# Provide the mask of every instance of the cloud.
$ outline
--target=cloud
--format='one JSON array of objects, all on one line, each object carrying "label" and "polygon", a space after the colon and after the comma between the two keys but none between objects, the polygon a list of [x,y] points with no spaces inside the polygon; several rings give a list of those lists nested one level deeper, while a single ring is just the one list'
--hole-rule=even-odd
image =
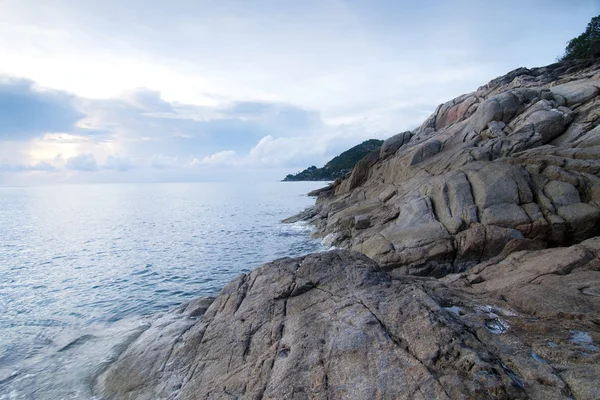
[{"label": "cloud", "polygon": [[89,172],[94,171],[98,169],[98,164],[96,160],[92,154],[79,154],[79,155],[69,158],[66,161],[65,167],[70,170],[79,171],[85,171]]},{"label": "cloud", "polygon": [[284,103],[240,101],[233,103],[227,108],[223,110],[225,115],[245,121],[254,123],[266,130],[270,128],[277,128],[281,136],[288,136],[292,133],[306,133],[323,127],[323,122],[320,114],[316,111]]},{"label": "cloud", "polygon": [[150,162],[150,166],[154,168],[161,169],[173,168],[179,166],[178,157],[170,157],[160,154],[156,154],[151,157]]},{"label": "cloud", "polygon": [[110,170],[126,175],[131,169],[170,170],[170,179],[176,179],[177,173],[181,177],[190,177],[186,171],[209,169],[214,172],[234,168],[274,169],[279,168],[303,168],[309,165],[322,165],[330,158],[368,138],[384,138],[396,133],[395,127],[411,128],[417,125],[436,104],[420,104],[417,98],[414,102],[394,102],[391,107],[373,110],[370,118],[344,118],[326,123],[318,111],[283,102],[263,101],[232,101],[228,99],[212,106],[201,106],[166,101],[159,91],[139,88],[122,92],[118,97],[107,99],[87,99],[74,96],[56,97],[56,104],[62,107],[74,107],[80,118],[75,126],[65,132],[47,133],[30,141],[29,163],[18,161],[4,166],[3,171],[16,173],[30,171],[61,173],[65,171],[82,171],[99,173]]},{"label": "cloud", "polygon": [[133,161],[128,158],[115,156],[110,155],[107,159],[104,165],[103,164],[103,169],[120,171],[124,172],[134,167]]},{"label": "cloud", "polygon": [[4,76],[0,76],[0,140],[25,140],[42,135],[47,132],[59,132],[70,131],[83,114],[75,108],[74,103],[75,97],[64,92],[53,90],[42,89],[29,80]]},{"label": "cloud", "polygon": [[27,170],[27,166],[23,164],[0,164],[0,172],[22,172]]},{"label": "cloud", "polygon": [[32,166],[28,167],[28,170],[35,171],[47,171],[45,172],[51,171],[55,171],[56,167],[44,161],[42,161]]},{"label": "cloud", "polygon": [[56,167],[46,162],[40,162],[34,165],[16,164],[0,164],[0,172],[17,172],[38,171],[50,172],[56,170]]},{"label": "cloud", "polygon": [[203,158],[202,159],[194,158],[192,160],[188,165],[192,167],[205,166],[209,166],[213,167],[218,166],[222,167],[223,166],[230,167],[238,165],[238,158],[236,152],[231,150],[226,151],[222,151]]},{"label": "cloud", "polygon": [[[145,165],[157,169],[183,168],[187,166],[201,166],[213,168],[219,166],[280,166],[286,164],[286,160],[295,159],[297,154],[314,154],[314,143],[299,139],[311,133],[324,132],[328,129],[318,112],[289,104],[263,101],[230,101],[212,106],[199,106],[165,101],[158,91],[142,88],[124,91],[119,97],[108,99],[85,99],[60,93],[52,98],[57,108],[64,109],[71,107],[79,118],[75,126],[61,126],[62,132],[46,133],[30,141],[29,158],[33,157],[39,171],[59,171],[63,169],[88,172],[106,170],[125,172],[136,166],[131,159],[141,160],[137,166]],[[269,146],[274,149],[268,154],[264,152],[265,140],[291,144],[287,146]],[[5,166],[4,171],[18,172],[29,170],[18,163],[12,163],[10,169]],[[117,151],[125,156],[117,156]]]},{"label": "cloud", "polygon": [[[408,6],[402,2],[376,1],[236,2],[234,8],[227,2],[200,3],[190,0],[180,0],[167,9],[156,2],[107,0],[102,2],[41,2],[33,0],[8,0],[0,27],[0,36],[12,39],[0,42],[0,73],[28,78],[0,78],[0,167],[17,182],[19,176],[75,177],[79,179],[152,180],[216,179],[255,170],[272,177],[276,171],[322,164],[343,151],[369,138],[383,139],[419,125],[438,104],[475,89],[488,80],[517,67],[545,65],[561,53],[567,40],[579,34],[598,9],[597,0],[570,2],[535,0],[526,3],[510,0],[501,7],[476,0],[460,0],[456,5],[439,0],[425,0]],[[486,25],[492,12],[503,26],[491,31]],[[166,29],[156,30],[157,22]]]},{"label": "cloud", "polygon": [[169,113],[174,111],[171,104],[162,99],[160,91],[157,91],[145,88],[136,88],[138,89],[127,90],[122,93],[120,97],[124,102],[129,104],[133,107],[148,112],[164,112]]},{"label": "cloud", "polygon": [[262,138],[269,135],[281,137],[292,137],[323,129],[324,124],[318,112],[284,103],[239,101],[211,106],[199,106],[165,101],[158,92],[142,89],[136,89],[123,94],[119,98],[97,100],[79,99],[80,109],[87,115],[78,124],[88,129],[106,132],[105,136],[126,144],[128,153],[135,158],[150,158],[156,153],[171,157],[179,156],[183,158],[204,157],[223,151],[247,152]]}]

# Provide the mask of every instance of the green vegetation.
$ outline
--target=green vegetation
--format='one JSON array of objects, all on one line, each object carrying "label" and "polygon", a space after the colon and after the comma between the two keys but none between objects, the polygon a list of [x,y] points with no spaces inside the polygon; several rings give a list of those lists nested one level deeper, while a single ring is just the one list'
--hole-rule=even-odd
[{"label": "green vegetation", "polygon": [[600,40],[600,15],[592,18],[584,32],[580,35],[570,40],[567,44],[564,55],[558,59],[559,61],[563,61],[592,58],[592,43],[596,41]]},{"label": "green vegetation", "polygon": [[285,177],[283,181],[325,181],[334,180],[351,172],[352,168],[364,157],[371,152],[380,148],[383,142],[382,140],[370,139],[344,152],[330,160],[323,168],[319,168],[312,166],[296,174],[290,174]]}]

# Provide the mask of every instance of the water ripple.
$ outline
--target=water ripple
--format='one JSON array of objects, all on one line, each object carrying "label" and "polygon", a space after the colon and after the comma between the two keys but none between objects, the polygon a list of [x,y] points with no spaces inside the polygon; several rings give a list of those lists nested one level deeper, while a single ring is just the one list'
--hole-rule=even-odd
[{"label": "water ripple", "polygon": [[0,393],[13,393],[15,398],[90,398],[87,377],[118,343],[141,329],[139,318],[162,311],[201,295],[215,295],[232,278],[272,259],[324,250],[319,242],[309,239],[310,227],[302,224],[282,225],[278,222],[311,204],[314,200],[303,195],[322,183],[284,183],[236,185],[202,183],[194,184],[97,185],[49,187],[0,188],[0,249],[0,308],[4,311],[0,317]]}]

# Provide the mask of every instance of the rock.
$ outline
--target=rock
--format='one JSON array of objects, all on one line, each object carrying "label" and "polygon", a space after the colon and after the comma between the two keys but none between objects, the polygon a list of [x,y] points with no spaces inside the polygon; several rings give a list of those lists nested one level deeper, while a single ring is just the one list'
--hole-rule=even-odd
[{"label": "rock", "polygon": [[520,106],[520,100],[513,92],[505,92],[489,99],[485,100],[477,109],[472,118],[470,126],[477,133],[481,133],[491,121],[497,121],[508,122],[517,112]]},{"label": "rock", "polygon": [[479,171],[467,173],[468,177],[474,196],[476,204],[481,211],[495,204],[508,203],[519,204],[519,193],[518,186],[514,178],[515,175],[512,170],[513,167],[496,163],[487,165]]},{"label": "rock", "polygon": [[460,121],[467,117],[472,113],[474,109],[472,106],[477,102],[477,98],[471,94],[467,94],[447,103],[443,105],[436,114],[435,123],[435,129],[440,130]]},{"label": "rock", "polygon": [[580,241],[598,233],[600,227],[598,223],[600,219],[600,209],[585,203],[574,203],[557,207],[557,214],[564,219],[575,241]]},{"label": "rock", "polygon": [[579,193],[573,185],[566,182],[558,181],[550,181],[544,188],[544,192],[551,200],[555,207],[563,206],[574,203],[581,203]]},{"label": "rock", "polygon": [[[191,320],[187,311],[175,311],[158,320],[101,375],[95,385],[96,395],[107,399],[120,398],[152,399],[157,398],[197,399],[234,397],[242,399],[341,398],[447,399],[466,398],[492,399],[535,398],[593,398],[597,393],[600,330],[594,321],[600,311],[600,297],[583,294],[576,282],[583,280],[600,288],[600,273],[595,263],[600,243],[589,243],[562,249],[517,252],[498,264],[480,264],[465,278],[449,276],[442,281],[405,276],[393,278],[371,260],[357,253],[339,250],[293,259],[280,259],[239,277],[226,286],[203,314]],[[578,316],[566,320],[563,315]]]},{"label": "rock", "polygon": [[555,86],[551,88],[552,93],[562,96],[565,99],[568,106],[576,105],[590,100],[597,96],[600,92],[599,85],[600,87],[600,82],[596,81],[586,81],[588,80],[580,82],[573,82]]},{"label": "rock", "polygon": [[[335,187],[334,195],[323,201],[315,236],[333,238],[332,245],[365,252],[387,269],[396,269],[395,274],[407,273],[437,277],[468,268],[476,262],[499,256],[515,231],[526,240],[553,246],[568,245],[595,235],[596,207],[600,205],[600,135],[597,131],[600,118],[596,105],[597,78],[600,74],[600,62],[578,61],[539,68],[516,70],[483,86],[474,93],[466,94],[439,106],[431,117],[409,135],[404,133],[388,140],[389,150],[365,161]],[[351,229],[354,216],[371,215],[369,226],[363,229]],[[476,253],[468,243],[494,250]],[[494,228],[510,230],[511,234],[499,233]],[[484,235],[482,239],[471,237],[476,231]]]},{"label": "rock", "polygon": [[589,147],[600,146],[600,124],[593,129],[587,132],[578,139],[574,144],[577,147]]},{"label": "rock", "polygon": [[322,194],[333,190],[334,186],[333,184],[330,184],[326,186],[325,187],[313,190],[306,194],[308,195],[306,196],[315,197],[322,195]]},{"label": "rock", "polygon": [[363,183],[367,180],[369,171],[371,166],[377,162],[379,158],[379,151],[374,151],[359,161],[354,168],[350,176],[347,180],[348,184],[347,190],[351,190],[357,187]]},{"label": "rock", "polygon": [[382,159],[386,158],[392,155],[401,147],[410,141],[412,134],[409,130],[408,132],[403,132],[393,136],[389,139],[385,140],[381,147],[380,152],[379,158]]},{"label": "rock", "polygon": [[527,119],[527,122],[532,124],[534,132],[542,137],[543,143],[547,143],[563,133],[572,120],[571,113],[566,113],[560,110],[553,109],[551,110],[541,110],[531,114]]},{"label": "rock", "polygon": [[284,223],[293,223],[301,221],[305,221],[310,219],[314,217],[319,213],[320,209],[316,207],[312,206],[314,207],[309,207],[304,210],[301,212],[291,217],[285,219],[280,222]]},{"label": "rock", "polygon": [[460,218],[467,224],[478,222],[477,212],[477,208],[475,205],[471,185],[464,173],[461,172],[447,179],[447,187],[446,191],[448,200],[449,207],[453,216]]},{"label": "rock", "polygon": [[436,140],[429,140],[418,148],[414,154],[410,162],[410,165],[414,165],[422,162],[423,161],[440,152],[442,145],[440,141]]},{"label": "rock", "polygon": [[390,186],[386,188],[378,195],[378,199],[383,203],[384,203],[391,199],[397,192],[396,188],[392,186]]},{"label": "rock", "polygon": [[[142,399],[153,399],[159,393],[166,397],[176,393],[180,386],[179,380],[172,377],[165,378],[164,371],[170,358],[181,344],[183,335],[200,321],[213,301],[214,297],[197,298],[187,305],[180,307],[156,320],[126,351],[119,359],[118,364],[111,366],[108,371],[118,368],[119,378],[115,379],[111,376],[101,375],[97,382],[105,396],[120,398],[130,396]],[[181,360],[186,363],[191,360]]]},{"label": "rock", "polygon": [[456,235],[454,247],[456,250],[456,256],[454,260],[455,272],[462,271],[482,261],[499,255],[510,242],[514,240],[520,240],[524,238],[523,234],[519,231],[495,226],[487,226],[479,224],[473,224],[470,228]]},{"label": "rock", "polygon": [[485,225],[494,225],[507,228],[528,224],[530,221],[525,211],[517,205],[513,203],[501,203],[490,206],[483,211],[481,222]]},{"label": "rock", "polygon": [[369,215],[359,215],[354,218],[354,228],[358,230],[365,229],[369,227],[370,227],[371,223]]}]

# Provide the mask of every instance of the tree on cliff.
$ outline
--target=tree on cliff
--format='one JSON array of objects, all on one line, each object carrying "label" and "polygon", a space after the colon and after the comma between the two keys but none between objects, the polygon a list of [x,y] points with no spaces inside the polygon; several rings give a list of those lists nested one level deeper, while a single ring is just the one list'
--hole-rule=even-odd
[{"label": "tree on cliff", "polygon": [[321,168],[317,168],[316,166],[312,166],[296,174],[288,174],[282,181],[331,181],[350,173],[354,167],[360,160],[371,152],[380,148],[383,143],[383,140],[370,139],[357,145],[335,157]]},{"label": "tree on cliff", "polygon": [[592,58],[592,43],[596,41],[600,41],[600,15],[597,16],[592,18],[584,32],[580,35],[570,40],[567,44],[564,55],[558,59],[560,61],[566,61],[570,60]]}]

